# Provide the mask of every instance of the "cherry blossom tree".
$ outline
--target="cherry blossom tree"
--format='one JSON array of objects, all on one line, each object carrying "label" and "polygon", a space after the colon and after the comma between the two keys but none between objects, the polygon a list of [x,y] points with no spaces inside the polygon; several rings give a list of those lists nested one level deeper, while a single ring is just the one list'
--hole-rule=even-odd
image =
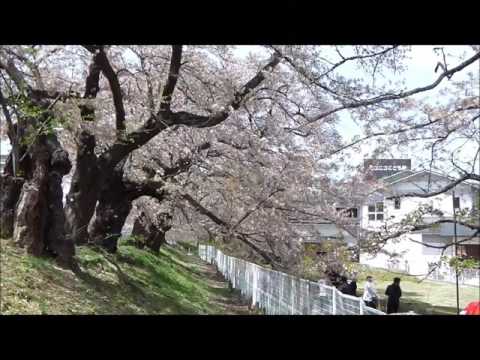
[{"label": "cherry blossom tree", "polygon": [[[129,214],[137,222],[136,232],[146,232],[148,219],[156,217],[135,207],[162,209],[163,237],[168,229],[186,225],[222,237],[224,241],[241,245],[249,254],[277,268],[292,268],[301,260],[304,239],[315,231],[305,226],[328,220],[353,233],[349,220],[336,210],[336,203],[355,203],[365,196],[372,184],[365,180],[361,171],[350,164],[345,154],[369,141],[376,141],[377,154],[390,146],[403,147],[418,142],[432,150],[432,165],[451,154],[449,140],[477,136],[478,98],[467,92],[469,83],[462,80],[450,102],[435,106],[424,103],[417,96],[433,90],[480,61],[480,49],[472,46],[472,53],[457,63],[441,62],[437,69],[439,76],[433,83],[407,90],[399,83],[383,84],[378,79],[384,76],[400,80],[409,46],[264,46],[257,52],[241,59],[233,46],[4,46],[0,47],[1,106],[12,148],[2,181],[9,196],[2,196],[2,228],[20,244],[27,244],[33,254],[48,251],[67,260],[73,257],[74,244],[96,243],[113,252]],[[348,113],[363,129],[364,135],[345,142],[339,118],[341,113]],[[62,177],[71,173],[70,187],[63,208]],[[475,180],[478,175],[469,168],[457,181]],[[349,175],[337,180],[332,174],[340,169]],[[343,70],[354,64],[363,76]]]}]

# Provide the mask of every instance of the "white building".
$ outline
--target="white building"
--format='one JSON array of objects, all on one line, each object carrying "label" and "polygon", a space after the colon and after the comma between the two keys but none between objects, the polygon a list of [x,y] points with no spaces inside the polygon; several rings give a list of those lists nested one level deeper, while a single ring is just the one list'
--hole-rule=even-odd
[{"label": "white building", "polygon": [[[453,202],[452,191],[459,202],[459,209],[470,209],[479,207],[479,187],[470,184],[464,183],[458,185],[450,191],[428,198],[412,197],[394,197],[407,193],[433,192],[452,182],[449,177],[439,174],[426,171],[413,171],[407,169],[379,179],[382,190],[372,193],[364,203],[350,213],[359,229],[370,230],[377,230],[386,224],[398,223],[421,205],[432,205],[443,213],[442,219],[453,219]],[[438,262],[442,254],[442,249],[427,246],[441,246],[454,242],[454,223],[442,223],[421,231],[411,232],[387,241],[381,252],[375,255],[360,253],[360,263],[374,267],[383,268],[420,276],[428,274],[431,269],[432,264]],[[350,244],[359,241],[344,231],[339,230],[334,224],[321,224],[318,231],[326,236],[309,243],[342,237]],[[480,239],[478,236],[468,241],[463,242],[456,249],[459,256],[463,255],[480,260]],[[455,273],[449,268],[444,266],[431,273],[429,277],[438,280],[455,281]],[[460,278],[461,283],[476,285],[480,285],[479,270],[466,271]],[[457,240],[460,241],[472,236],[475,231],[467,227],[457,224]],[[443,256],[453,256],[455,251],[454,247],[450,246],[444,251]],[[426,222],[432,222],[440,218],[439,217],[422,218]]]},{"label": "white building", "polygon": [[[363,229],[374,230],[388,223],[398,223],[421,205],[431,205],[443,213],[442,219],[453,219],[453,193],[458,202],[459,210],[466,209],[478,208],[478,189],[470,184],[463,183],[458,185],[452,190],[430,198],[410,197],[403,197],[391,198],[392,196],[410,193],[432,192],[442,188],[453,180],[443,175],[424,171],[415,171],[407,170],[381,179],[385,190],[381,193],[375,193],[369,198],[368,203],[363,205],[360,210],[360,224]],[[360,254],[360,263],[376,267],[404,271],[410,274],[420,276],[428,274],[431,269],[432,264],[438,262],[442,256],[442,249],[430,246],[440,247],[454,242],[454,223],[443,223],[421,231],[412,232],[386,242],[383,252],[379,253],[374,256],[364,253]],[[460,244],[457,248],[457,254],[475,258],[480,260],[480,238],[476,237]],[[440,280],[454,281],[455,275],[451,269],[444,267],[433,272],[430,277]],[[457,241],[462,241],[474,234],[474,230],[464,226],[456,224]],[[478,271],[470,271],[461,276],[461,282],[478,285],[480,281]],[[443,253],[446,257],[455,255],[455,246],[450,246]],[[423,217],[425,222],[433,222],[440,217]]]}]

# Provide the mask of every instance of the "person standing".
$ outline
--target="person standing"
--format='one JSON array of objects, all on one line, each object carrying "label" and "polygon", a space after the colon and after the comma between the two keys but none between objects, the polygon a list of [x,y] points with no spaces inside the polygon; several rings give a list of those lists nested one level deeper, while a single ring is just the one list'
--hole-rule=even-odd
[{"label": "person standing", "polygon": [[373,280],[372,276],[367,276],[366,281],[364,288],[364,292],[362,298],[366,305],[375,309],[377,308],[378,296],[374,286]]},{"label": "person standing", "polygon": [[356,297],[357,296],[356,293],[357,288],[356,279],[354,278],[351,280],[349,282],[345,276],[342,280],[342,284],[339,288],[340,291],[344,294],[345,294]]},{"label": "person standing", "polygon": [[338,290],[344,294],[348,294],[348,282],[346,277],[344,276],[342,276],[340,281],[340,285],[338,286]]},{"label": "person standing", "polygon": [[357,296],[357,287],[356,278],[354,277],[350,282],[348,285],[348,294],[352,296]]},{"label": "person standing", "polygon": [[396,313],[398,312],[399,306],[399,300],[402,295],[402,292],[400,286],[400,278],[396,277],[394,279],[392,284],[388,286],[385,292],[385,293],[388,297],[387,306],[387,314]]}]

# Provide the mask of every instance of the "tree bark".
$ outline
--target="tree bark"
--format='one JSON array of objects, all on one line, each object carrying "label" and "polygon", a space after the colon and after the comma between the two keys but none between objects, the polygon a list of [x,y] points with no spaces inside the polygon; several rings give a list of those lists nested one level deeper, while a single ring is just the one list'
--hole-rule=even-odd
[{"label": "tree bark", "polygon": [[99,173],[97,162],[97,158],[94,152],[96,141],[94,135],[90,134],[87,130],[83,130],[79,135],[79,141],[77,151],[76,167],[72,179],[70,190],[67,196],[65,213],[66,217],[66,228],[67,232],[75,244],[84,244],[88,242],[88,226],[90,221],[94,214],[97,197]]},{"label": "tree bark", "polygon": [[153,252],[158,254],[160,248],[165,242],[166,233],[172,228],[172,215],[168,212],[163,212],[159,213],[156,219],[152,219],[151,215],[147,215],[145,211],[142,211],[135,221],[132,231],[132,236],[139,236],[143,237],[143,241],[139,241],[137,245],[140,249],[146,246]]},{"label": "tree bark", "polygon": [[14,242],[21,247],[26,247],[29,254],[39,256],[44,253],[45,245],[45,230],[47,221],[48,209],[47,201],[48,181],[48,168],[50,156],[46,144],[39,143],[32,148],[33,160],[33,176],[23,184],[22,191],[17,205],[13,237]]},{"label": "tree bark", "polygon": [[62,179],[71,169],[71,164],[67,152],[61,148],[61,146],[56,137],[52,136],[47,139],[47,145],[49,149],[50,157],[48,179],[48,191],[47,195],[48,211],[48,215],[46,231],[46,250],[56,256],[64,265],[71,265],[73,257],[75,252],[73,239],[65,232],[65,214],[63,206],[63,196]]},{"label": "tree bark", "polygon": [[[47,110],[38,118],[26,119],[25,133],[35,134],[35,138],[22,157],[21,168],[25,181],[16,207],[13,234],[13,239],[16,244],[27,249],[29,253],[38,256],[45,254],[56,256],[60,262],[66,265],[73,265],[74,248],[70,238],[65,235],[65,219],[63,205],[62,177],[71,170],[71,164],[67,153],[62,147],[54,133],[40,134],[38,128],[53,115]],[[37,124],[36,128],[33,124]]]},{"label": "tree bark", "polygon": [[123,170],[117,168],[101,190],[96,210],[95,218],[91,227],[90,236],[91,242],[100,245],[110,252],[115,252],[117,248],[117,243],[118,239],[121,235],[121,230],[132,207],[132,199],[128,196],[128,192],[125,187],[122,180],[123,174]]},{"label": "tree bark", "polygon": [[9,238],[13,235],[14,225],[14,216],[16,205],[19,199],[24,180],[23,178],[16,177],[6,174],[1,174],[0,179],[0,238]]}]

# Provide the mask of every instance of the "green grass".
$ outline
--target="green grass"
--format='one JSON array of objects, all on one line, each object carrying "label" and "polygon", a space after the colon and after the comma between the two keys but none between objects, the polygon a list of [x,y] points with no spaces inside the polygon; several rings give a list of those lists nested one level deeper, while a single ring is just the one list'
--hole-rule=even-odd
[{"label": "green grass", "polygon": [[52,259],[33,257],[25,254],[23,250],[13,246],[6,240],[1,240],[1,297],[0,314],[248,314],[247,307],[242,305],[238,293],[232,293],[226,284],[211,266],[206,265],[194,255],[187,255],[183,248],[163,247],[159,255],[121,243],[117,254],[113,255],[104,254],[89,247],[78,247],[76,256],[81,270],[78,274],[58,267]]},{"label": "green grass", "polygon": [[[445,315],[457,313],[456,306],[456,289],[455,284],[431,281],[427,280],[420,282],[415,277],[409,276],[394,274],[385,270],[377,269],[368,269],[364,268],[359,272],[358,293],[362,294],[366,276],[373,275],[376,288],[378,293],[381,297],[380,302],[380,310],[386,311],[386,299],[384,293],[387,286],[392,283],[394,277],[400,277],[403,296],[400,300],[400,312],[404,312],[413,311],[418,314],[440,314]],[[463,310],[469,302],[480,299],[480,288],[472,286],[459,286],[459,296],[460,310]]]}]

